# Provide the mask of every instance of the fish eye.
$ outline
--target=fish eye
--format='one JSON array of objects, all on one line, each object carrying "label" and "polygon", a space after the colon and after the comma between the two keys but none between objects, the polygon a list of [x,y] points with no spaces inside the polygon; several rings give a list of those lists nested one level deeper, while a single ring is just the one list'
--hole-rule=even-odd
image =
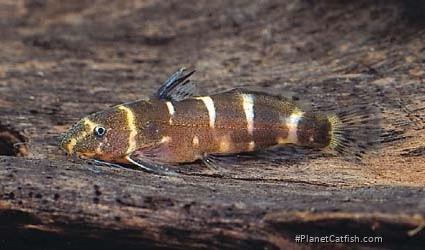
[{"label": "fish eye", "polygon": [[99,126],[98,126],[94,128],[94,134],[98,137],[103,137],[101,136],[105,135],[106,131],[106,128]]}]

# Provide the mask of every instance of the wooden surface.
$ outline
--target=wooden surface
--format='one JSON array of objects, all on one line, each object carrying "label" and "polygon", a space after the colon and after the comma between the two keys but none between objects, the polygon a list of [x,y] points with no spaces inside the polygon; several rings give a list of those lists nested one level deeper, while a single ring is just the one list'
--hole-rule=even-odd
[{"label": "wooden surface", "polygon": [[[425,244],[425,80],[425,6],[414,1],[260,1],[132,1],[128,0],[66,1],[19,1],[1,0],[0,8],[0,155],[0,173],[0,249],[75,249],[83,246],[102,249],[161,248],[266,249],[376,248],[421,249]],[[59,137],[71,124],[87,114],[120,103],[150,95],[168,75],[183,66],[197,69],[193,79],[204,93],[240,86],[254,86],[273,93],[295,92],[306,102],[325,110],[348,107],[359,102],[380,106],[383,112],[382,126],[385,130],[379,154],[371,154],[360,164],[329,156],[311,157],[288,161],[274,155],[244,160],[233,164],[226,178],[210,176],[200,164],[186,166],[186,174],[176,177],[164,177],[131,170],[110,168],[68,159],[58,147]],[[383,243],[307,244],[293,241],[297,233],[313,236],[337,235],[382,236]]]}]

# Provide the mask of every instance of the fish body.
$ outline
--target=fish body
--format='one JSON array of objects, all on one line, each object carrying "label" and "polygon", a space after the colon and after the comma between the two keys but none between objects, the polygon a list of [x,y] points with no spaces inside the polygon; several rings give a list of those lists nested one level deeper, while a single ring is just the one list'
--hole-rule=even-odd
[{"label": "fish body", "polygon": [[119,105],[83,118],[66,134],[61,144],[67,153],[113,163],[135,164],[150,171],[160,164],[166,163],[177,164],[204,160],[212,155],[225,155],[264,150],[273,147],[289,144],[326,149],[333,149],[342,152],[350,145],[353,126],[358,126],[353,121],[365,122],[359,119],[359,114],[346,114],[340,117],[332,114],[322,114],[302,109],[297,103],[288,98],[242,89],[238,89],[206,96],[193,96],[194,88],[187,78],[194,72],[185,74],[183,68],[168,79],[152,98]]}]

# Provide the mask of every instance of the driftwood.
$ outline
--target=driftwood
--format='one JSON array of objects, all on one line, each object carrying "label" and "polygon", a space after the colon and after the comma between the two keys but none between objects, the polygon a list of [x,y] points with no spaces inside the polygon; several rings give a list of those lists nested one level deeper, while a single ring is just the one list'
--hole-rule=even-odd
[{"label": "driftwood", "polygon": [[[379,249],[393,248],[420,249],[425,245],[425,105],[425,44],[425,7],[417,1],[309,1],[166,1],[22,1],[0,1],[0,115],[0,229],[0,249],[69,249],[84,248],[115,249],[167,248],[262,249],[356,248]],[[384,132],[379,154],[370,154],[361,164],[330,156],[307,157],[289,161],[273,155],[235,162],[226,177],[212,176],[198,163],[183,167],[186,173],[176,177],[159,176],[129,169],[117,169],[68,159],[57,146],[60,135],[74,122],[85,115],[112,105],[150,95],[169,74],[183,66],[196,68],[193,79],[204,93],[244,85],[252,86],[276,93],[287,91],[295,92],[304,100],[323,110],[345,107],[361,102],[381,107]],[[302,234],[311,236],[348,235],[383,237],[381,243],[296,243],[295,237]]]}]

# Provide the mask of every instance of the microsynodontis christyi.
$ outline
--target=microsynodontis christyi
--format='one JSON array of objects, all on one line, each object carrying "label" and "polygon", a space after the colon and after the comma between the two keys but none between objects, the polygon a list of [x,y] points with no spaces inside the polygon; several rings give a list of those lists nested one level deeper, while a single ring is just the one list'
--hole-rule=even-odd
[{"label": "microsynodontis christyi", "polygon": [[161,164],[177,164],[202,160],[206,161],[209,157],[265,150],[272,147],[291,144],[335,151],[345,155],[362,156],[370,140],[369,126],[373,121],[365,108],[357,108],[347,111],[327,114],[305,110],[294,101],[289,98],[243,89],[237,89],[205,96],[194,96],[195,86],[188,79],[194,72],[181,69],[168,78],[151,98],[118,105],[83,118],[68,131],[61,142],[61,146],[67,153],[111,163],[124,164],[133,164],[149,172],[164,173]]}]

